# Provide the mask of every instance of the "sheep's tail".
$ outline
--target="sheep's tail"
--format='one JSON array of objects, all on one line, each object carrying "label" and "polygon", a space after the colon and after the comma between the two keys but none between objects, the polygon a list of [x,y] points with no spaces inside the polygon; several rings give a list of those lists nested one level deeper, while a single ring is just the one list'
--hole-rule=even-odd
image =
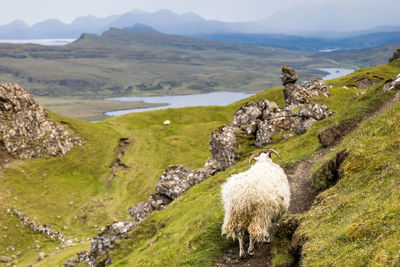
[{"label": "sheep's tail", "polygon": [[233,220],[230,212],[227,212],[225,213],[224,222],[222,226],[222,235],[226,236],[228,238],[232,237],[231,238],[235,239],[237,238],[236,234],[238,230],[237,224]]}]

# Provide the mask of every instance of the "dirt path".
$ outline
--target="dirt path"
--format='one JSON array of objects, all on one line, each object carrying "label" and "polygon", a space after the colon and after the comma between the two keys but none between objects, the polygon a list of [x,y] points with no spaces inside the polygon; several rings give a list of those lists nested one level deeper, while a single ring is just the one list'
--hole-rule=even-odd
[{"label": "dirt path", "polygon": [[[351,127],[346,129],[345,135],[340,135],[332,142],[332,146],[323,149],[313,154],[307,159],[285,169],[289,181],[291,193],[291,199],[288,212],[292,214],[304,213],[310,209],[317,193],[311,186],[312,180],[312,175],[311,170],[314,165],[319,162],[342,141],[344,137],[358,128],[361,122],[372,119],[387,110],[391,108],[394,104],[400,100],[400,91],[391,98],[375,110],[365,115],[363,119],[360,122],[352,124]],[[216,266],[224,267],[229,266],[236,266],[234,267],[244,266],[261,267],[270,266],[271,257],[269,250],[270,245],[258,244],[255,248],[255,255],[251,257],[247,256],[244,260],[239,258],[239,248],[237,244],[233,247],[226,251],[224,256],[216,262]],[[245,248],[248,248],[248,242],[245,242]]]}]

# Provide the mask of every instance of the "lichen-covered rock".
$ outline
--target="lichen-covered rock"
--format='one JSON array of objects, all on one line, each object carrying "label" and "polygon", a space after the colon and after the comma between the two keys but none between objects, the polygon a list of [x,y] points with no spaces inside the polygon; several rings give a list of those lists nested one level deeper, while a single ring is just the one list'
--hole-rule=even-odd
[{"label": "lichen-covered rock", "polygon": [[268,120],[271,116],[273,114],[277,112],[278,110],[278,105],[274,102],[266,99],[262,101],[259,101],[257,104],[260,108],[262,111],[262,120]]},{"label": "lichen-covered rock", "polygon": [[237,140],[235,133],[241,131],[238,127],[231,125],[226,125],[219,128],[219,130],[212,132],[209,147],[212,159],[214,159],[216,163],[216,167],[218,171],[223,170],[233,165],[236,160],[237,160],[237,156],[234,151]]},{"label": "lichen-covered rock", "polygon": [[295,70],[287,66],[282,66],[282,71],[281,78],[283,86],[284,86],[288,84],[295,84],[298,79],[297,72],[296,74]]},{"label": "lichen-covered rock", "polygon": [[398,90],[400,90],[400,75],[399,73],[395,79],[391,79],[386,82],[383,88],[383,91]]},{"label": "lichen-covered rock", "polygon": [[134,222],[138,223],[140,222],[150,214],[153,210],[153,206],[147,201],[145,202],[141,202],[134,206],[128,209],[129,212],[132,217]]},{"label": "lichen-covered rock", "polygon": [[160,178],[159,182],[157,183],[156,188],[159,193],[168,197],[171,199],[175,199],[181,195],[193,186],[201,182],[209,177],[214,172],[210,169],[206,168],[193,170],[189,168],[182,165],[172,166],[167,168],[164,173]]},{"label": "lichen-covered rock", "polygon": [[153,194],[149,196],[148,202],[150,203],[154,210],[161,210],[173,200],[163,194],[157,193],[157,194]]},{"label": "lichen-covered rock", "polygon": [[272,124],[276,127],[279,132],[292,130],[296,125],[299,121],[295,113],[294,113],[290,110],[283,109],[279,109],[274,113],[272,113],[268,120],[265,121],[271,124]]},{"label": "lichen-covered rock", "polygon": [[258,121],[258,129],[256,133],[256,139],[255,146],[257,147],[261,147],[271,143],[273,135],[277,132],[276,126],[272,124],[267,121]]},{"label": "lichen-covered rock", "polygon": [[257,120],[262,114],[262,112],[257,104],[252,102],[248,102],[240,107],[238,111],[236,111],[233,121],[233,125],[238,126],[246,125],[252,122]]},{"label": "lichen-covered rock", "polygon": [[67,260],[68,261],[64,263],[64,267],[75,267],[77,263],[77,259],[75,258],[70,258]]},{"label": "lichen-covered rock", "polygon": [[40,157],[49,154],[54,156],[66,154],[76,144],[80,145],[83,141],[78,137],[70,134],[59,124],[51,120],[46,112],[33,98],[27,90],[14,83],[5,83],[0,85],[0,136],[5,147],[10,154],[23,159],[35,157]]},{"label": "lichen-covered rock", "polygon": [[334,114],[334,111],[329,110],[329,108],[325,105],[314,104],[312,105],[307,105],[300,108],[298,112],[298,116],[304,119],[314,118],[316,120],[321,120]]},{"label": "lichen-covered rock", "polygon": [[389,60],[389,63],[399,58],[400,58],[400,48],[398,48],[393,54],[392,58]]},{"label": "lichen-covered rock", "polygon": [[127,237],[129,232],[138,224],[131,222],[117,222],[113,224],[108,226],[107,226],[105,230],[92,239],[91,244],[90,250],[86,254],[81,252],[78,258],[78,262],[84,258],[89,267],[102,266],[107,266],[111,264],[111,259],[109,255],[109,251],[112,244],[114,244],[116,240],[119,240]]},{"label": "lichen-covered rock", "polygon": [[321,78],[314,78],[304,84],[304,88],[305,88],[310,91],[315,91],[324,96],[327,97],[329,96],[329,89],[327,85],[323,79]]},{"label": "lichen-covered rock", "polygon": [[312,97],[318,96],[318,92],[314,91],[310,91],[301,86],[293,84],[289,84],[285,86],[283,90],[285,99],[285,109],[294,109],[302,105],[308,104],[309,103],[309,99]]},{"label": "lichen-covered rock", "polygon": [[294,129],[295,133],[299,135],[304,133],[310,129],[313,123],[317,121],[317,120],[311,117],[307,119],[298,124]]}]

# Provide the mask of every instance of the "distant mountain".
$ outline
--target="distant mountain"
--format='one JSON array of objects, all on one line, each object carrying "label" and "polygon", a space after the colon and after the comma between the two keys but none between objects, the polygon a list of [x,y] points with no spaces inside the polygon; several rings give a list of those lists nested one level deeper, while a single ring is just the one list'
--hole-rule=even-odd
[{"label": "distant mountain", "polygon": [[[258,22],[264,25],[267,32],[274,33],[282,33],[321,38],[344,38],[353,35],[372,33],[371,31],[362,32],[360,29],[371,29],[376,28],[376,25],[399,25],[399,15],[400,9],[397,5],[392,7],[383,5],[379,8],[374,4],[366,2],[361,4],[355,1],[346,5],[346,9],[339,1],[330,1],[322,3],[322,0],[320,4],[311,6],[301,5],[284,10],[279,11],[265,19]],[[379,32],[382,31],[378,28],[372,32]],[[352,35],[342,35],[347,33]]]},{"label": "distant mountain", "polygon": [[0,35],[6,35],[11,33],[15,31],[19,31],[28,29],[30,27],[26,23],[20,20],[16,20],[8,24],[0,26]]},{"label": "distant mountain", "polygon": [[139,32],[150,32],[157,33],[158,31],[151,27],[150,26],[138,23],[137,23],[132,27],[128,27],[123,29],[128,30]]},{"label": "distant mountain", "polygon": [[[99,18],[92,16],[79,17],[69,24],[53,19],[38,23],[30,27],[22,21],[15,21],[9,24],[0,26],[0,39],[66,38],[77,38],[83,33],[100,34],[112,28],[127,29],[140,32],[158,32],[227,42],[278,47],[287,49],[311,51],[328,50],[359,49],[383,45],[400,41],[400,26],[382,26],[369,29],[346,32],[339,31],[346,25],[354,23],[354,16],[352,17],[348,10],[342,10],[330,5],[321,5],[317,7],[292,9],[279,12],[262,21],[252,22],[229,23],[213,20],[206,20],[193,13],[178,14],[165,9],[152,13],[135,10],[122,14]],[[326,28],[335,24],[334,31],[321,31],[320,28]],[[391,16],[397,11],[388,10],[386,15]],[[384,22],[394,21],[390,18]],[[359,9],[364,10],[364,6]]]},{"label": "distant mountain", "polygon": [[[194,35],[194,37],[226,42],[247,44],[269,46],[295,50],[314,51],[319,51],[323,50],[327,51],[334,50],[360,49],[380,46],[392,43],[400,43],[400,26],[399,31],[389,32],[376,32],[365,34],[352,36],[344,38],[325,38],[305,37],[292,35],[278,34],[255,34],[233,33],[228,33],[204,34]],[[397,27],[390,27],[394,29]]]}]

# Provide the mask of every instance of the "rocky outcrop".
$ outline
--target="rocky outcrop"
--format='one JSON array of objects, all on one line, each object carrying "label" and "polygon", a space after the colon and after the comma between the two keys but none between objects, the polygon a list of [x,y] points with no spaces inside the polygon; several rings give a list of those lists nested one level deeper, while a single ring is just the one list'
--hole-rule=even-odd
[{"label": "rocky outcrop", "polygon": [[312,105],[307,105],[300,108],[297,114],[297,116],[305,120],[310,119],[308,118],[313,118],[316,120],[321,120],[334,114],[334,111],[329,110],[329,108],[325,105],[314,104]]},{"label": "rocky outcrop", "polygon": [[53,156],[66,154],[75,145],[81,145],[82,141],[79,137],[71,135],[63,126],[51,120],[46,112],[33,98],[27,90],[14,83],[5,83],[0,85],[0,139],[9,153],[16,157],[24,159],[43,156],[48,154]]},{"label": "rocky outcrop", "polygon": [[321,78],[314,78],[304,84],[304,88],[308,90],[309,91],[313,91],[317,92],[322,95],[326,97],[330,96],[329,95],[329,89],[327,85],[323,79]]},{"label": "rocky outcrop", "polygon": [[400,48],[398,49],[394,52],[392,57],[389,61],[389,63],[399,58],[400,58]]},{"label": "rocky outcrop", "polygon": [[309,99],[313,97],[322,96],[328,97],[329,93],[329,89],[323,79],[319,78],[315,78],[304,84],[304,86],[296,85],[297,77],[296,71],[287,66],[283,66],[282,69],[282,76],[281,74],[282,83],[284,87],[283,92],[285,100],[285,109],[294,109],[302,105],[309,103]]},{"label": "rocky outcrop", "polygon": [[284,86],[292,84],[294,84],[297,82],[298,78],[297,74],[294,69],[291,68],[287,66],[282,66],[281,80],[283,85]]},{"label": "rocky outcrop", "polygon": [[226,125],[219,128],[220,129],[211,133],[211,140],[209,145],[209,149],[211,154],[211,158],[208,165],[209,165],[219,171],[224,170],[228,167],[234,164],[237,159],[237,155],[235,153],[235,147],[237,140],[235,132],[240,132],[240,129],[238,127],[231,125]]},{"label": "rocky outcrop", "polygon": [[193,186],[203,181],[210,176],[214,172],[210,169],[206,168],[193,170],[189,168],[182,165],[168,167],[164,173],[160,178],[159,182],[156,186],[157,191],[163,195],[168,196],[171,200],[175,199],[181,195]]},{"label": "rocky outcrop", "polygon": [[148,202],[147,201],[145,202],[141,202],[130,208],[128,210],[133,219],[134,222],[138,223],[142,221],[145,218],[153,211],[153,209],[152,205]]},{"label": "rocky outcrop", "polygon": [[391,79],[386,82],[383,88],[383,91],[398,90],[400,90],[400,75],[399,73],[395,79]]},{"label": "rocky outcrop", "polygon": [[118,222],[113,224],[106,227],[107,228],[91,240],[91,249],[87,252],[82,252],[78,253],[78,257],[76,261],[77,263],[84,261],[91,267],[100,266],[107,266],[111,264],[111,259],[109,253],[110,248],[116,241],[127,237],[129,233],[137,224],[133,222]]}]

